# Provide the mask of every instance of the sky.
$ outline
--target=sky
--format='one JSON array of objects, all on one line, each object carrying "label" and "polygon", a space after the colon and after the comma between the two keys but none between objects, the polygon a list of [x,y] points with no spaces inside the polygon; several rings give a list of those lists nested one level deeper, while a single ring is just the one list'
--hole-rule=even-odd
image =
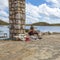
[{"label": "sky", "polygon": [[[26,23],[31,24],[32,23],[41,22],[54,23],[60,23],[60,0],[26,0]],[[0,0],[0,19],[4,21],[9,22],[9,5],[8,7],[9,3],[8,5],[8,0]]]}]

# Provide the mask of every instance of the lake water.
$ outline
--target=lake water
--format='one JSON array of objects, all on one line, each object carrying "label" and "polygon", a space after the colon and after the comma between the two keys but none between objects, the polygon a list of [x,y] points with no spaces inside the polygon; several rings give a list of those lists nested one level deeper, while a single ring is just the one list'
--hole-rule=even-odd
[{"label": "lake water", "polygon": [[[35,26],[35,29],[40,31],[43,32],[49,32],[47,31],[54,32],[59,32],[60,34],[60,26]],[[0,35],[2,31],[2,33],[7,33],[7,37],[9,38],[9,30],[8,26],[0,26]],[[29,29],[30,27],[31,26],[26,26],[25,29]]]}]

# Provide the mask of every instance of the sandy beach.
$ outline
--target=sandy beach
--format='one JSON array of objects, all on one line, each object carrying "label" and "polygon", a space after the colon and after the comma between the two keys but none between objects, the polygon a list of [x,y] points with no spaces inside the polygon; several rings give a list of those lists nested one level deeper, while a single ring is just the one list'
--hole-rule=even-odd
[{"label": "sandy beach", "polygon": [[60,34],[54,34],[50,35],[46,35],[42,36],[42,39],[38,40],[34,40],[26,42],[24,41],[0,41],[0,60],[60,60]]}]

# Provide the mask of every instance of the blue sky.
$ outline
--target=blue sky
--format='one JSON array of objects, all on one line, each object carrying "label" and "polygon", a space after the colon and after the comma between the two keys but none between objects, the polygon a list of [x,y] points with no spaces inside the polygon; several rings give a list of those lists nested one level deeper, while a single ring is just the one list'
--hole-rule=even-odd
[{"label": "blue sky", "polygon": [[[36,22],[60,23],[60,0],[26,0],[26,23],[32,24],[31,23],[36,23]],[[9,22],[9,6],[8,6],[8,0],[0,0],[0,19],[7,22]],[[3,2],[3,1],[5,1]],[[5,2],[5,3],[4,3]]]},{"label": "blue sky", "polygon": [[30,3],[37,6],[42,4],[46,2],[45,0],[26,0],[26,3]]}]

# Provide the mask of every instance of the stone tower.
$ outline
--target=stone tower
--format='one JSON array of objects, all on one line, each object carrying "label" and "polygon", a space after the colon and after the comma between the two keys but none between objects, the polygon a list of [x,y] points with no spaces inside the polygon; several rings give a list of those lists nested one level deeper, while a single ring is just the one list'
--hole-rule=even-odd
[{"label": "stone tower", "polygon": [[25,0],[9,0],[9,17],[10,29],[10,38],[14,38],[14,36],[16,36],[20,34],[24,34],[25,32],[24,28],[25,26]]}]

